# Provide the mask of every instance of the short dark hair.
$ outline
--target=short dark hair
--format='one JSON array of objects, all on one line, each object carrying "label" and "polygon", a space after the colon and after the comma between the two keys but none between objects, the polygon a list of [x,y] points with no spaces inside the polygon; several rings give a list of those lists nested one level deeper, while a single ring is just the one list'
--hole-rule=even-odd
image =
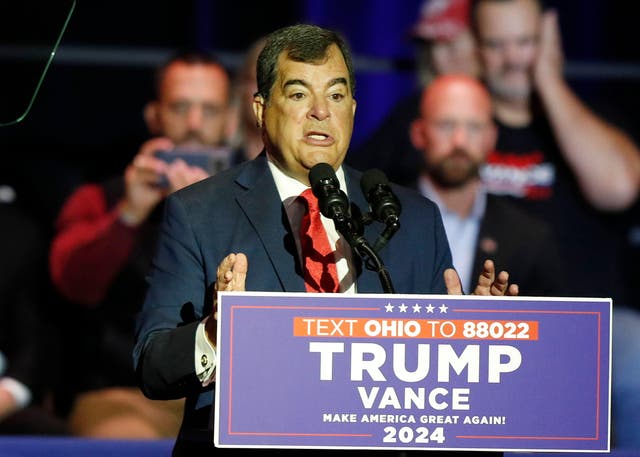
[{"label": "short dark hair", "polygon": [[228,71],[222,64],[215,55],[205,51],[195,50],[181,50],[172,54],[155,70],[154,77],[154,94],[156,98],[160,97],[162,84],[168,69],[173,63],[183,63],[187,65],[214,65],[220,67],[228,76]]},{"label": "short dark hair", "polygon": [[285,51],[289,59],[298,62],[308,62],[315,63],[320,61],[326,56],[328,47],[333,44],[337,45],[342,54],[346,64],[349,78],[348,82],[352,95],[355,95],[355,80],[351,53],[345,40],[336,32],[313,25],[299,24],[278,29],[267,36],[265,45],[258,57],[257,64],[257,80],[258,94],[268,101],[277,76],[278,57]]}]

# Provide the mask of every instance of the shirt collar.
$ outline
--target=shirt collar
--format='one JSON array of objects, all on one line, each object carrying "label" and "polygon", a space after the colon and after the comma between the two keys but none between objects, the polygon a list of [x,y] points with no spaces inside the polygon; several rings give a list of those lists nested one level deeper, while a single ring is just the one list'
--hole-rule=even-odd
[{"label": "shirt collar", "polygon": [[[268,160],[268,165],[272,174],[282,202],[289,206],[302,192],[308,188],[307,186],[296,179],[287,175],[281,170],[270,160]],[[347,194],[347,190],[344,171],[341,165],[336,172],[336,176],[340,185],[340,189]]]},{"label": "shirt collar", "polygon": [[[418,187],[422,195],[434,201],[437,205],[442,213],[445,213],[451,216],[455,214],[447,208],[429,179],[424,176],[420,176],[418,184]],[[485,186],[481,184],[478,188],[470,214],[466,219],[480,220],[483,216],[486,208],[487,192]]]}]

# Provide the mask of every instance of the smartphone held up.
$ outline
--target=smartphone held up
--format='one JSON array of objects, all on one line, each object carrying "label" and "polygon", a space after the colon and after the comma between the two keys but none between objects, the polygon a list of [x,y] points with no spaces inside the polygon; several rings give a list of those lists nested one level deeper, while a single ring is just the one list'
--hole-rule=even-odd
[{"label": "smartphone held up", "polygon": [[[169,150],[159,150],[154,153],[155,157],[168,163],[172,162],[179,159],[183,160],[187,165],[200,167],[212,176],[221,171],[230,167],[232,163],[232,152],[230,148],[226,147],[193,148],[181,147],[176,147]],[[163,176],[158,184],[161,187],[167,187],[169,184],[166,176]]]}]

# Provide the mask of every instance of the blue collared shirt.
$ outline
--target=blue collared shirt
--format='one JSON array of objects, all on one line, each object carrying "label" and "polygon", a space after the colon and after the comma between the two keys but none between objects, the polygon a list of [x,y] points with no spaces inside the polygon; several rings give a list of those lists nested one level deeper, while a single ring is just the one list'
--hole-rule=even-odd
[{"label": "blue collared shirt", "polygon": [[452,254],[454,267],[459,276],[465,292],[469,293],[475,285],[473,278],[471,278],[481,222],[485,212],[487,195],[484,188],[480,187],[477,193],[469,217],[463,218],[446,207],[433,186],[428,179],[421,177],[418,183],[419,189],[422,194],[436,203],[440,210]]}]

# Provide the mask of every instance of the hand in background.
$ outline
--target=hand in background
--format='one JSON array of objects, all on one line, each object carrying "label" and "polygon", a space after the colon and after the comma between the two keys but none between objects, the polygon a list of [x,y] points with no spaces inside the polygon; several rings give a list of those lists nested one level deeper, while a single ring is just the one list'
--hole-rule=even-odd
[{"label": "hand in background", "polygon": [[209,177],[209,173],[202,168],[197,166],[191,166],[181,159],[177,159],[167,166],[166,172],[165,172],[169,185],[170,192],[174,192],[194,183],[206,178]]},{"label": "hand in background", "polygon": [[561,41],[561,35],[558,22],[558,17],[556,11],[545,11],[541,18],[537,57],[534,63],[533,72],[534,82],[538,90],[543,90],[545,85],[558,80],[563,80],[563,76],[564,58]]},{"label": "hand in background", "polygon": [[127,167],[125,171],[125,195],[119,206],[122,221],[130,225],[138,225],[145,221],[157,204],[168,194],[170,190],[157,186],[163,176],[167,171],[169,165],[153,156],[155,151],[173,148],[173,143],[166,138],[155,138],[144,142],[138,153]]}]

